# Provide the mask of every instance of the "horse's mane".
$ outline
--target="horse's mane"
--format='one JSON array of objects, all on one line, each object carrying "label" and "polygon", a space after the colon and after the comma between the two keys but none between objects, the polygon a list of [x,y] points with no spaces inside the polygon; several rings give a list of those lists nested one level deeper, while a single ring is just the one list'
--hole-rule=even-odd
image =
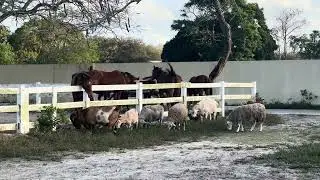
[{"label": "horse's mane", "polygon": [[126,72],[120,72],[123,74],[128,76],[133,79],[137,78],[131,74],[132,73]]}]

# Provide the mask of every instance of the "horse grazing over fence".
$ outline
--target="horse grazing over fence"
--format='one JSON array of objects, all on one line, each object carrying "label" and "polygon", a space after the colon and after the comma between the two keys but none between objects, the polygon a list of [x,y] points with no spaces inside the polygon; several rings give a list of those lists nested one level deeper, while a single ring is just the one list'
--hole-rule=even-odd
[{"label": "horse grazing over fence", "polygon": [[[201,95],[199,96],[208,95],[212,95],[212,89],[210,88],[188,88],[187,92],[188,94],[188,96],[192,96]],[[189,82],[194,83],[211,83],[211,80],[205,75],[197,75],[199,76],[194,76],[190,78]]]},{"label": "horse grazing over fence", "polygon": [[[90,99],[90,102],[94,100],[93,96],[92,85],[107,85],[122,84],[126,84],[125,78],[123,74],[120,71],[116,70],[109,72],[94,70],[93,70],[91,66],[89,72],[80,72],[75,74],[72,81],[75,82],[75,85],[79,85],[85,90],[88,95]],[[122,91],[115,91],[114,99],[119,99],[121,96]],[[106,95],[104,91],[100,92],[96,94],[102,95]],[[78,99],[78,98],[79,97],[75,98]]]},{"label": "horse grazing over fence", "polygon": [[[166,71],[159,67],[154,66],[153,65],[152,76],[144,78],[144,79],[155,80],[158,82],[156,83],[178,83],[182,82],[182,79],[180,75],[176,74],[176,73],[170,63],[168,63],[170,69],[167,69]],[[175,89],[159,89],[160,97],[177,97],[181,96],[181,89],[179,88]]]}]

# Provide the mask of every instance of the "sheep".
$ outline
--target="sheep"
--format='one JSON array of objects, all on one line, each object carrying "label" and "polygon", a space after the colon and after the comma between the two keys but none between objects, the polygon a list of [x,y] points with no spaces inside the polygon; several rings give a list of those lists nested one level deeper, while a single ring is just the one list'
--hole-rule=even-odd
[{"label": "sheep", "polygon": [[161,105],[147,105],[143,107],[139,115],[139,122],[143,124],[148,123],[155,121],[159,121],[161,125],[164,117],[164,107]]},{"label": "sheep", "polygon": [[137,128],[138,124],[138,113],[136,109],[134,108],[131,109],[127,111],[123,114],[121,114],[118,120],[117,125],[118,130],[121,126],[121,124],[128,124],[130,129],[132,129],[132,125],[135,124]]},{"label": "sheep", "polygon": [[167,116],[166,121],[172,122],[176,125],[178,124],[180,128],[180,124],[183,124],[183,128],[184,132],[185,130],[186,121],[189,120],[188,114],[188,110],[186,106],[182,103],[177,103],[171,107],[168,112],[168,118]]},{"label": "sheep", "polygon": [[266,118],[266,109],[264,105],[260,103],[252,103],[254,104],[249,104],[240,106],[235,109],[227,116],[226,120],[227,128],[228,130],[232,130],[232,125],[234,124],[238,124],[238,128],[237,128],[236,132],[240,132],[239,131],[241,127],[241,131],[244,131],[243,125],[243,121],[248,120],[246,121],[251,121],[249,120],[254,119],[254,122],[250,130],[252,132],[257,122],[261,123],[260,124],[260,129],[259,131],[261,132],[263,128],[262,125]]},{"label": "sheep", "polygon": [[218,103],[213,99],[211,98],[209,99],[210,98],[202,100],[195,105],[193,107],[191,111],[191,115],[194,119],[198,114],[198,113],[200,114],[201,122],[203,122],[203,119],[205,115],[206,120],[209,114],[209,119],[212,120],[212,118],[211,114],[213,114],[213,119],[215,120],[217,115]]},{"label": "sheep", "polygon": [[109,117],[116,108],[115,106],[105,106],[103,107],[91,107],[84,109],[77,109],[73,112],[70,115],[70,119],[75,127],[76,129],[80,129],[82,124],[86,129],[93,129],[98,125],[107,125],[109,122]]}]

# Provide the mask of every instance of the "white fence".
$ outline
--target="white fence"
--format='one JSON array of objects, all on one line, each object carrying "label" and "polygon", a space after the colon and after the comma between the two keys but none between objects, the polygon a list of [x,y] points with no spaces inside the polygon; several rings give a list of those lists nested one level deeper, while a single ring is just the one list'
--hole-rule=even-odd
[{"label": "white fence", "polygon": [[[138,84],[116,85],[93,85],[93,91],[101,91],[106,90],[110,91],[115,90],[136,90],[136,99],[109,100],[95,101],[90,101],[87,95],[80,86],[47,87],[26,87],[22,85],[18,88],[0,88],[0,94],[12,94],[17,95],[17,105],[0,106],[0,113],[9,112],[17,112],[17,119],[16,123],[4,124],[0,124],[0,131],[4,131],[15,130],[19,133],[25,134],[29,132],[29,129],[35,125],[29,121],[29,111],[40,111],[46,106],[52,105],[59,109],[68,109],[81,107],[86,108],[92,106],[130,105],[136,105],[139,112],[141,111],[143,104],[153,104],[164,103],[181,102],[185,104],[189,101],[199,101],[208,97],[211,97],[221,101],[219,110],[224,117],[225,113],[225,100],[239,100],[254,99],[256,94],[256,82],[248,83],[230,83],[222,81],[218,83],[188,83],[190,82],[174,83],[148,84],[136,83]],[[181,97],[155,98],[143,99],[143,90],[156,89],[168,89],[171,88],[181,88]],[[57,97],[58,93],[73,92],[78,92],[83,91],[84,98],[82,102],[58,102]],[[207,96],[187,96],[187,88],[220,88],[219,94]],[[251,94],[231,95],[225,95],[225,88],[251,88]],[[40,95],[42,93],[52,93],[52,100],[51,104],[41,104]],[[29,104],[29,94],[37,94],[36,104]]]}]

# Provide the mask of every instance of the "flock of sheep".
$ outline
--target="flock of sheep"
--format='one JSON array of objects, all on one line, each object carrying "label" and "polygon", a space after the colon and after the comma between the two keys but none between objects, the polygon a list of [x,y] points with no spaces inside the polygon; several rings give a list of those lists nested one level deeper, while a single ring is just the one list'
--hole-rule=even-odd
[{"label": "flock of sheep", "polygon": [[[80,129],[82,126],[88,129],[100,128],[106,126],[114,131],[114,132],[125,125],[132,130],[134,126],[139,127],[144,127],[152,125],[165,125],[169,130],[178,128],[179,130],[182,125],[185,132],[186,121],[190,120],[189,115],[195,119],[200,119],[201,123],[204,119],[214,120],[217,118],[218,104],[213,98],[207,98],[200,101],[194,105],[189,110],[185,104],[181,103],[177,103],[169,108],[167,117],[164,114],[164,108],[161,104],[151,105],[144,105],[140,113],[134,108],[130,109],[124,113],[120,113],[121,109],[121,106],[90,107],[85,109],[77,109],[69,115],[72,123],[76,129]],[[233,125],[238,127],[237,128],[236,132],[244,131],[243,124],[244,121],[252,121],[253,124],[250,130],[251,131],[255,128],[256,123],[260,123],[260,131],[262,131],[262,125],[266,118],[266,109],[264,105],[259,103],[253,103],[240,106],[235,109],[227,116],[225,124],[228,130],[232,130]]]}]

